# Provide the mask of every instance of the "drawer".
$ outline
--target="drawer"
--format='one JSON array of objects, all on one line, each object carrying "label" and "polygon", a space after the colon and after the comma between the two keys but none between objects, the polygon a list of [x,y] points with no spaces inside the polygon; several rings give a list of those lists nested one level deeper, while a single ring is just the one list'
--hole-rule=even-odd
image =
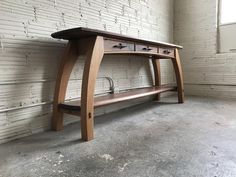
[{"label": "drawer", "polygon": [[136,47],[136,51],[138,51],[142,52],[140,51],[144,52],[148,52],[157,53],[157,48],[155,47],[145,45],[141,45],[137,44]]},{"label": "drawer", "polygon": [[122,41],[108,40],[104,40],[104,49],[105,53],[107,50],[107,52],[112,51],[134,51],[134,43],[131,43]]},{"label": "drawer", "polygon": [[160,54],[169,56],[173,58],[175,57],[174,49],[166,48],[159,48],[159,52]]}]

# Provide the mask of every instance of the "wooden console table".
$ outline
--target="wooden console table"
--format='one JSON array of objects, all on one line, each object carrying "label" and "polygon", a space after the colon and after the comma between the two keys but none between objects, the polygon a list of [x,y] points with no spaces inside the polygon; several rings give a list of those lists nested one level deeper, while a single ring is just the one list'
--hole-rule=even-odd
[{"label": "wooden console table", "polygon": [[[57,78],[54,99],[52,123],[52,129],[58,131],[63,129],[63,113],[67,113],[81,116],[81,129],[82,139],[86,141],[92,140],[94,137],[93,128],[94,130],[94,107],[97,107],[114,103],[151,95],[156,95],[155,99],[159,101],[160,93],[168,91],[178,91],[178,103],[184,103],[184,94],[182,72],[178,49],[183,48],[177,45],[155,41],[139,39],[131,37],[108,32],[85,28],[75,28],[54,33],[50,36],[54,38],[69,40],[61,62]],[[126,92],[111,94],[94,98],[94,92],[96,79],[100,64],[104,55],[114,55],[138,55],[145,56],[152,59],[155,77],[155,82],[153,87],[149,87],[131,90]],[[83,74],[81,97],[81,101],[77,101],[65,102],[65,97],[68,81],[75,62],[80,55],[86,55],[86,59]],[[177,87],[165,86],[161,86],[160,65],[159,59],[171,59],[173,64],[176,76]]]}]

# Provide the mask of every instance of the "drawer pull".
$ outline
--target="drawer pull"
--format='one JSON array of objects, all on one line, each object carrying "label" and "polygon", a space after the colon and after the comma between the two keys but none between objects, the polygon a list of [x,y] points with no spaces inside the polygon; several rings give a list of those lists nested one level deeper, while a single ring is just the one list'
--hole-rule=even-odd
[{"label": "drawer pull", "polygon": [[166,54],[170,54],[171,52],[171,50],[164,50],[163,53]]},{"label": "drawer pull", "polygon": [[144,47],[143,49],[142,47],[142,50],[147,51],[151,51],[152,49],[148,47]]},{"label": "drawer pull", "polygon": [[122,44],[122,43],[117,44],[119,45],[114,45],[113,48],[117,48],[122,49],[127,47],[127,46]]}]

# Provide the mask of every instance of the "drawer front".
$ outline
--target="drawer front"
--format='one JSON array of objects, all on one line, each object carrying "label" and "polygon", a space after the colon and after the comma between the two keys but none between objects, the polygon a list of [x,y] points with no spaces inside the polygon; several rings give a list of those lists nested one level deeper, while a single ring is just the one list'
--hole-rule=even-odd
[{"label": "drawer front", "polygon": [[157,53],[157,48],[155,47],[145,45],[141,45],[137,44],[136,47],[136,51],[144,52]]},{"label": "drawer front", "polygon": [[175,57],[174,49],[164,48],[159,48],[159,53],[163,55],[169,56],[173,58]]},{"label": "drawer front", "polygon": [[130,43],[122,41],[106,40],[104,40],[104,49],[105,53],[107,50],[108,52],[111,51],[134,51],[134,43]]}]

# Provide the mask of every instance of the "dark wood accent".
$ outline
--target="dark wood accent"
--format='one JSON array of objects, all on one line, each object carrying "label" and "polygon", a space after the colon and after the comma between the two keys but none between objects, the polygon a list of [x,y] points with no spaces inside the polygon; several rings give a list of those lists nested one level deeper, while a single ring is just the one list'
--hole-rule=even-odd
[{"label": "dark wood accent", "polygon": [[161,55],[168,56],[172,58],[176,57],[175,56],[175,52],[174,49],[166,48],[159,48],[159,52],[157,52]]},{"label": "dark wood accent", "polygon": [[[132,89],[132,90],[119,93],[96,97],[94,99],[94,107],[98,107],[116,103],[133,99],[135,99],[147,96],[155,95],[163,92],[172,91],[176,91],[177,89],[177,87],[169,86],[161,86],[159,87],[150,87],[144,88]],[[80,111],[81,109],[81,101],[79,100],[75,100],[77,101],[72,101],[60,104],[59,103],[59,108],[63,110]]]},{"label": "dark wood accent", "polygon": [[115,52],[120,51],[134,51],[134,43],[130,43],[125,41],[107,40],[104,40],[104,51],[107,52],[111,51]]},{"label": "dark wood accent", "polygon": [[144,45],[136,44],[135,47],[135,51],[148,52],[153,53],[157,53],[157,47],[155,47]]},{"label": "dark wood accent", "polygon": [[126,41],[130,41],[138,43],[142,43],[152,45],[150,44],[161,46],[165,46],[171,48],[180,48],[178,49],[184,48],[181,46],[172,44],[158,41],[144,39],[140,39],[133,37],[128,36],[119,34],[95,29],[92,29],[81,27],[77,28],[75,28],[61,31],[53,33],[51,36],[54,38],[62,39],[71,40],[86,38],[92,37],[95,36],[102,36],[108,38],[117,39]]}]

